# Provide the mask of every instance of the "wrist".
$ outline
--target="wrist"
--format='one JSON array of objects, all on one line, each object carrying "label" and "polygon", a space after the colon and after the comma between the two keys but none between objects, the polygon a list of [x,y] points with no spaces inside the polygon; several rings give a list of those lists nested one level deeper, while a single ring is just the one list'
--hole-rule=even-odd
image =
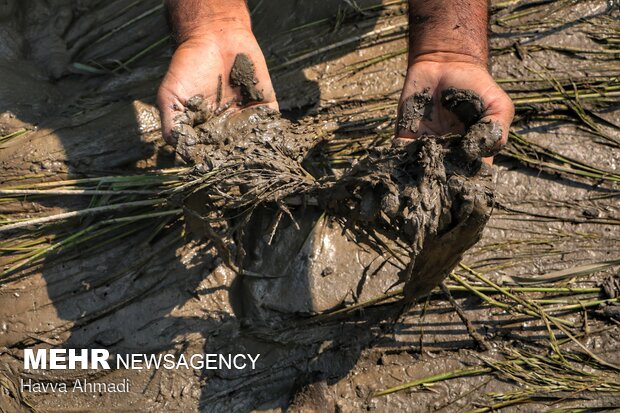
[{"label": "wrist", "polygon": [[178,33],[176,39],[178,44],[202,43],[211,41],[228,42],[233,37],[239,34],[243,35],[247,33],[252,33],[251,25],[247,24],[243,21],[239,21],[231,19],[211,20],[208,24],[193,27],[190,29]]},{"label": "wrist", "polygon": [[410,17],[409,56],[409,64],[420,59],[434,60],[440,62],[465,62],[487,66],[488,62],[488,0],[469,0],[465,2],[450,0],[409,0],[410,5],[409,12]]},{"label": "wrist", "polygon": [[429,50],[425,51],[410,51],[409,56],[409,66],[424,62],[443,64],[463,64],[481,67],[488,71],[488,59],[486,55],[482,56],[459,51],[435,50]]},{"label": "wrist", "polygon": [[228,0],[224,1],[214,0],[204,0],[196,2],[180,0],[167,0],[166,3],[170,20],[175,38],[178,43],[183,43],[191,39],[197,39],[216,36],[232,31],[251,31],[251,21],[249,11],[245,0]]}]

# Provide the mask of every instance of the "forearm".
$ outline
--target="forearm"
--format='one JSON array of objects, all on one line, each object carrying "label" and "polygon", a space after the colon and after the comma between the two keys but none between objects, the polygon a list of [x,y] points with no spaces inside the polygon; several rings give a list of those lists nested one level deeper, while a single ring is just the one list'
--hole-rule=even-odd
[{"label": "forearm", "polygon": [[209,32],[213,32],[224,28],[239,27],[246,29],[250,29],[251,25],[249,12],[247,7],[246,0],[165,0],[165,4],[168,11],[169,20],[172,27],[175,38],[179,43],[184,41],[193,36],[199,36]]},{"label": "forearm", "polygon": [[455,59],[487,66],[488,60],[488,0],[409,0],[410,32],[409,60],[410,64],[422,60],[450,61]]}]

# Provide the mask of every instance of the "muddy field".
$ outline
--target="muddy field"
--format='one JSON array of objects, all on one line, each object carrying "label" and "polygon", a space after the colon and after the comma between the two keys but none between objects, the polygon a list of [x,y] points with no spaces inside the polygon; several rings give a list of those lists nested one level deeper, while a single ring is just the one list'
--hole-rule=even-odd
[{"label": "muddy field", "polygon": [[[465,253],[456,269],[427,297],[415,300],[407,286],[420,286],[403,277],[413,253],[407,231],[392,235],[367,216],[403,217],[403,209],[383,205],[353,218],[339,209],[353,192],[364,194],[365,171],[393,167],[387,162],[406,65],[406,1],[396,0],[344,2],[250,1],[255,31],[266,56],[284,119],[271,113],[248,113],[244,125],[259,116],[263,133],[295,138],[276,164],[279,177],[286,171],[286,193],[277,191],[244,220],[222,222],[217,238],[199,217],[240,208],[217,198],[219,210],[204,206],[220,192],[193,191],[205,182],[205,169],[191,169],[201,151],[226,164],[230,147],[195,136],[180,135],[178,153],[162,141],[155,95],[173,49],[159,0],[64,2],[34,1],[26,7],[15,0],[0,6],[0,322],[0,411],[170,411],[465,412],[620,411],[620,235],[620,212],[619,9],[613,1],[494,1],[491,36],[493,75],[514,100],[517,112],[509,142],[491,168],[452,171],[447,153],[447,173],[481,181],[477,194],[493,194],[489,220],[479,242]],[[23,371],[23,348],[106,348],[115,354],[261,353],[257,370],[201,370]],[[60,383],[82,379],[107,382],[131,381],[130,393],[65,394],[20,392],[19,378]],[[426,274],[457,261],[465,246],[444,251],[439,240],[439,264],[422,269]],[[422,141],[414,154],[434,150],[433,141]],[[243,164],[244,171],[255,171],[251,158]],[[252,176],[255,187],[272,185]],[[208,130],[231,130],[221,123]],[[403,311],[403,298],[414,303]],[[249,74],[239,71],[239,83]],[[258,99],[249,89],[247,99]]]}]

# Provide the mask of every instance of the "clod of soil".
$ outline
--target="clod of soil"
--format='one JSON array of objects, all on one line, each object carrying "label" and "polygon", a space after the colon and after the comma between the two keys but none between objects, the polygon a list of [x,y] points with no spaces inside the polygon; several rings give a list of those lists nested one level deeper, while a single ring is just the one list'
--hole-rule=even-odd
[{"label": "clod of soil", "polygon": [[236,87],[239,87],[242,98],[241,105],[245,105],[252,102],[260,102],[264,100],[263,93],[256,88],[257,80],[255,77],[255,71],[254,64],[246,54],[241,53],[236,55],[234,63],[230,73],[230,84]]},{"label": "clod of soil", "polygon": [[457,89],[453,87],[450,87],[442,92],[441,103],[446,109],[455,114],[460,121],[467,127],[471,126],[480,119],[484,111],[484,104],[482,100],[477,94],[470,90]]},{"label": "clod of soil", "polygon": [[[463,253],[478,241],[489,218],[493,200],[488,170],[481,158],[495,153],[502,132],[495,123],[476,123],[462,136],[425,136],[403,146],[374,149],[341,176],[313,176],[303,164],[320,142],[267,107],[252,107],[230,116],[216,116],[203,105],[200,97],[191,98],[182,123],[175,129],[178,139],[177,151],[187,161],[195,166],[191,182],[186,187],[185,209],[190,224],[202,226],[202,233],[212,241],[227,264],[242,274],[245,252],[241,240],[253,213],[263,206],[269,206],[279,211],[274,218],[273,232],[277,231],[278,222],[284,216],[295,222],[291,210],[309,205],[318,206],[348,226],[367,234],[370,241],[385,237],[406,246],[409,251],[409,263],[399,277],[405,284],[405,300],[409,302],[428,293],[447,276],[461,258]],[[461,117],[471,112],[479,119],[481,101],[466,92],[453,91],[444,95],[443,101]],[[404,111],[405,118],[420,115],[428,106],[428,90],[412,97]],[[253,72],[244,74],[246,79],[253,78]],[[270,234],[255,234],[268,239]],[[238,75],[234,68],[231,77]]]},{"label": "clod of soil", "polygon": [[405,300],[410,301],[428,293],[443,280],[460,260],[463,253],[478,241],[489,218],[493,199],[490,187],[490,172],[480,158],[493,152],[496,142],[489,139],[497,129],[491,122],[472,129],[466,136],[423,137],[405,146],[374,150],[341,178],[323,178],[322,188],[315,195],[330,213],[343,217],[348,222],[362,227],[367,231],[377,231],[410,247],[410,263],[400,277],[405,283]]},{"label": "clod of soil", "polygon": [[340,177],[330,176],[314,177],[301,165],[311,148],[319,143],[268,108],[256,107],[229,117],[212,117],[206,122],[192,128],[187,125],[185,135],[180,136],[177,150],[184,159],[196,165],[191,199],[193,206],[185,204],[191,219],[203,221],[206,234],[219,249],[222,257],[239,272],[244,253],[237,242],[253,212],[261,205],[275,205],[286,215],[290,216],[290,210],[305,204],[319,205],[330,214],[341,218],[349,225],[370,233],[378,232],[411,247],[410,264],[401,277],[406,284],[406,298],[412,299],[428,293],[453,269],[465,251],[478,241],[490,214],[493,192],[489,189],[490,175],[479,157],[492,154],[499,136],[497,126],[491,123],[477,124],[466,136],[423,137],[405,146],[371,150],[368,155]]}]

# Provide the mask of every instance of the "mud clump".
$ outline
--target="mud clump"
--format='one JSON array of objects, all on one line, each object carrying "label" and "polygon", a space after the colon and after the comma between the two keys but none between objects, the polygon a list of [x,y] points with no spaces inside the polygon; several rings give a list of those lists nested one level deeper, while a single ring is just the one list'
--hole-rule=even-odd
[{"label": "mud clump", "polygon": [[[222,259],[238,273],[244,274],[244,234],[253,214],[267,206],[275,212],[269,234],[254,234],[269,243],[282,220],[287,218],[297,225],[292,212],[310,205],[320,208],[349,228],[365,234],[365,242],[386,238],[404,245],[409,252],[409,262],[398,278],[405,283],[405,301],[409,302],[430,292],[459,262],[464,252],[477,242],[490,215],[493,198],[490,188],[490,173],[481,158],[496,153],[501,135],[501,129],[494,123],[475,123],[465,135],[424,136],[406,145],[368,149],[368,155],[339,176],[310,174],[312,153],[320,150],[320,142],[310,132],[280,117],[278,112],[259,106],[245,109],[234,115],[215,117],[196,96],[182,119],[186,122],[176,128],[179,155],[194,167],[190,181],[182,189],[184,207],[190,224],[214,243]],[[428,106],[428,90],[410,101],[416,117]],[[446,104],[469,110],[463,94],[446,96]],[[373,245],[387,255],[389,251],[379,244]],[[245,78],[253,77],[253,72],[244,74]]]},{"label": "mud clump", "polygon": [[398,129],[401,130],[409,131],[416,133],[418,128],[417,124],[420,119],[429,119],[432,113],[432,98],[427,87],[424,91],[412,95],[405,100],[402,104],[398,124]]},{"label": "mud clump", "polygon": [[257,80],[255,77],[255,69],[253,63],[247,55],[241,53],[236,55],[234,63],[230,73],[230,83],[232,86],[239,87],[242,98],[240,105],[246,105],[252,102],[260,102],[264,100],[264,97],[262,92],[256,88]]},{"label": "mud clump", "polygon": [[[327,211],[371,232],[377,232],[391,239],[396,239],[409,246],[409,265],[399,276],[405,284],[405,300],[409,301],[427,294],[444,279],[460,260],[463,253],[479,240],[483,229],[490,216],[492,193],[490,189],[490,170],[480,159],[480,155],[492,153],[492,149],[485,146],[493,127],[492,123],[483,125],[465,136],[423,137],[405,146],[372,150],[368,156],[339,179],[324,178],[321,189],[315,193]],[[483,129],[489,133],[480,134]]]},{"label": "mud clump", "polygon": [[442,92],[441,101],[442,106],[454,113],[459,120],[467,127],[474,125],[481,117],[484,111],[484,104],[481,98],[471,90],[457,89],[453,87],[450,87]]},{"label": "mud clump", "polygon": [[[442,107],[452,114],[464,125],[466,129],[476,124],[481,118],[484,112],[484,102],[476,93],[470,90],[458,89],[450,87],[443,91],[439,100]],[[417,134],[419,127],[419,122],[424,120],[431,121],[433,114],[434,98],[430,93],[430,89],[426,88],[421,92],[412,94],[402,102],[399,108],[399,114],[397,126],[399,131],[405,131]]]},{"label": "mud clump", "polygon": [[464,150],[463,155],[472,160],[482,157],[491,157],[497,154],[501,148],[499,143],[500,143],[502,136],[502,130],[498,123],[494,122],[478,122],[470,127],[467,133],[468,139],[463,141]]},{"label": "mud clump", "polygon": [[269,109],[258,106],[227,118],[216,117],[194,128],[193,133],[180,139],[177,149],[185,159],[195,165],[192,183],[185,188],[190,195],[185,198],[185,211],[204,228],[204,233],[216,244],[222,257],[236,270],[243,273],[240,264],[245,254],[239,240],[254,211],[263,205],[272,205],[284,215],[291,217],[291,210],[306,205],[318,205],[333,216],[341,218],[345,224],[370,234],[377,233],[410,246],[410,263],[401,275],[408,300],[428,293],[453,269],[465,251],[478,241],[490,214],[493,194],[489,188],[490,175],[479,157],[491,155],[496,142],[491,139],[501,137],[492,123],[481,124],[464,136],[423,137],[405,146],[371,149],[366,157],[339,177],[331,175],[314,177],[302,164],[317,142]]}]

